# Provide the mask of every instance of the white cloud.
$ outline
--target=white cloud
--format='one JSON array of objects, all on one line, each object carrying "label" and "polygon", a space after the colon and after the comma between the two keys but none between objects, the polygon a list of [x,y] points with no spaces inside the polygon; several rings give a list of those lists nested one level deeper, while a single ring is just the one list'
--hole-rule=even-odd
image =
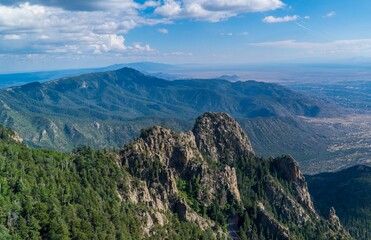
[{"label": "white cloud", "polygon": [[289,16],[279,17],[269,16],[265,17],[262,21],[266,23],[279,23],[286,22],[295,21],[300,17],[297,15],[292,15],[294,16]]},{"label": "white cloud", "polygon": [[312,17],[308,16],[304,16],[304,19],[310,19]]},{"label": "white cloud", "polygon": [[7,35],[4,35],[3,39],[6,40],[21,40],[22,38],[22,36],[15,34],[11,34]]},{"label": "white cloud", "polygon": [[155,7],[159,6],[160,3],[158,1],[154,1],[150,0],[148,1],[147,1],[142,5],[145,7]]},{"label": "white cloud", "polygon": [[284,3],[280,0],[163,0],[161,5],[155,9],[155,13],[169,18],[188,18],[213,22],[224,20],[242,13],[255,12],[261,12],[278,9],[284,7]]},{"label": "white cloud", "polygon": [[324,17],[332,17],[336,15],[336,12],[335,11],[331,11],[327,13],[326,14]]},{"label": "white cloud", "polygon": [[157,31],[164,34],[168,34],[169,30],[168,32],[168,29],[164,28],[159,28]]},{"label": "white cloud", "polygon": [[120,9],[137,8],[141,7],[141,5],[132,0],[94,0],[90,1],[84,0],[52,0],[26,0],[28,1],[22,0],[2,0],[1,5],[12,6],[20,4],[27,2],[32,5],[39,5],[58,8],[70,11],[103,11],[115,9]]},{"label": "white cloud", "polygon": [[270,47],[288,49],[300,49],[305,50],[309,53],[316,54],[329,54],[356,53],[360,53],[371,52],[371,39],[352,39],[350,40],[340,40],[329,42],[301,42],[293,40],[276,41],[270,42],[251,43],[250,46],[266,47]]},{"label": "white cloud", "polygon": [[[0,4],[0,33],[3,37],[0,41],[0,53],[15,54],[69,53],[70,54],[83,53],[87,54],[96,53],[120,53],[134,51],[135,47],[130,48],[124,44],[125,39],[122,35],[139,26],[148,25],[154,25],[160,23],[165,23],[169,20],[157,19],[147,19],[140,16],[131,0],[112,0],[107,3],[103,1],[99,1],[95,4],[104,4],[107,8],[111,3],[111,7],[119,7],[114,4],[119,4],[121,8],[110,11],[68,11],[61,8],[37,5],[33,5],[29,3],[23,3],[18,5],[6,6]],[[20,44],[16,44],[10,40],[17,40]],[[154,3],[146,3],[150,6]]]},{"label": "white cloud", "polygon": [[44,40],[49,39],[51,38],[47,35],[43,35],[45,34],[39,36],[40,41],[41,40]]},{"label": "white cloud", "polygon": [[180,2],[173,0],[165,0],[164,4],[160,6],[155,9],[155,13],[162,15],[166,17],[173,17],[179,15],[182,11],[181,2]]},{"label": "white cloud", "polygon": [[146,52],[156,52],[155,50],[151,48],[148,44],[143,45],[140,43],[136,43],[132,46],[128,48],[132,49],[135,52],[145,53]]},{"label": "white cloud", "polygon": [[112,50],[123,51],[127,49],[127,48],[124,44],[125,40],[123,36],[111,35],[98,35],[94,36],[94,43],[90,46],[94,48],[94,53],[100,54],[100,53],[112,51]]}]

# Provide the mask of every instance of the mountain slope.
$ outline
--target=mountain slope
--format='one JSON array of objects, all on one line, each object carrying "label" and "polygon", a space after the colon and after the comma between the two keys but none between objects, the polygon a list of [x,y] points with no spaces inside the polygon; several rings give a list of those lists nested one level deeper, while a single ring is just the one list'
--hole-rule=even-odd
[{"label": "mountain slope", "polygon": [[324,173],[306,176],[310,192],[313,197],[315,206],[322,215],[326,216],[329,208],[334,207],[337,213],[346,227],[347,227],[352,235],[357,239],[361,239],[365,240],[371,238],[371,171],[371,167],[359,165],[338,172],[330,173]]},{"label": "mountain slope", "polygon": [[0,130],[0,179],[1,187],[0,202],[0,239],[225,239],[229,237],[237,239],[351,239],[341,225],[337,216],[333,214],[329,220],[319,217],[314,209],[303,177],[296,162],[290,157],[283,157],[272,159],[263,159],[255,157],[248,138],[237,123],[227,114],[206,113],[198,118],[192,131],[176,133],[169,129],[158,126],[143,130],[139,138],[123,148],[119,153],[105,150],[95,151],[88,147],[81,147],[68,154],[47,150],[34,150],[14,140],[15,134],[8,129]]},{"label": "mountain slope", "polygon": [[[184,132],[179,134],[162,127],[155,127],[142,131],[140,138],[125,147],[121,152],[121,163],[138,182],[129,191],[123,198],[152,207],[142,212],[143,222],[148,234],[152,233],[153,223],[159,223],[154,227],[166,228],[166,211],[174,212],[181,220],[196,223],[204,229],[213,229],[216,234],[223,236],[226,232],[236,239],[343,239],[350,238],[343,228],[335,214],[328,220],[320,218],[314,209],[306,184],[297,164],[291,157],[287,156],[266,160],[255,157],[248,138],[237,123],[228,114],[214,113],[206,113],[198,118],[192,131]],[[157,238],[166,238],[166,235],[159,235],[156,231]]]},{"label": "mountain slope", "polygon": [[331,106],[295,93],[278,85],[251,81],[233,83],[223,80],[190,80],[168,81],[144,75],[134,69],[124,68],[114,71],[88,74],[76,77],[65,78],[45,83],[33,83],[0,91],[0,122],[17,130],[30,146],[46,147],[64,150],[69,150],[74,146],[82,144],[88,144],[94,147],[119,146],[133,138],[141,128],[156,124],[162,124],[180,130],[186,129],[191,125],[190,120],[205,111],[223,111],[239,118],[273,117],[280,116],[290,117],[303,116],[326,116],[338,113]]},{"label": "mountain slope", "polygon": [[165,64],[150,62],[133,62],[135,63],[116,64],[105,67],[95,68],[68,69],[64,70],[46,71],[34,72],[14,73],[10,73],[4,74],[0,73],[0,89],[8,87],[24,85],[25,84],[39,81],[40,82],[44,82],[60,78],[78,76],[83,74],[99,72],[110,71],[117,70],[124,67],[134,68],[140,71],[167,76],[168,75],[160,72],[166,71],[177,68],[176,66]]}]

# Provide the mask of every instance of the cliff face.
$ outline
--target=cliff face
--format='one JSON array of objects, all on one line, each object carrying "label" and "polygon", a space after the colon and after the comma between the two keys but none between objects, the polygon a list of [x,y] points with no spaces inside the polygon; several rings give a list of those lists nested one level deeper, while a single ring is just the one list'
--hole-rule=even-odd
[{"label": "cliff face", "polygon": [[[233,147],[239,148],[242,154],[250,154],[251,147],[248,139],[242,131],[235,135],[226,129],[218,135],[219,139],[212,139],[213,133],[218,129],[211,127],[206,130],[196,124],[194,130],[179,134],[165,128],[157,127],[143,130],[140,138],[124,148],[121,153],[121,162],[135,179],[140,182],[139,187],[131,187],[130,191],[124,197],[134,202],[140,202],[150,207],[152,214],[157,219],[147,218],[148,222],[156,222],[162,225],[167,221],[158,220],[160,215],[165,219],[163,212],[169,211],[177,214],[181,220],[195,222],[203,229],[214,227],[215,223],[197,213],[201,206],[193,206],[194,202],[202,202],[202,207],[207,208],[216,201],[222,208],[227,204],[238,204],[241,200],[237,180],[235,168],[228,165],[221,167],[217,165],[227,159],[223,151],[228,150],[236,159],[235,152],[230,150],[232,144],[225,144],[225,142],[234,143]],[[235,127],[239,127],[228,115],[222,114],[223,118],[215,118],[213,123],[217,126],[224,123],[224,118],[234,123]],[[210,116],[218,116],[207,114],[197,120],[202,123],[211,121]],[[211,137],[212,145],[207,144],[202,140],[210,140]],[[150,233],[150,225],[145,232]],[[244,146],[250,146],[246,150]]]},{"label": "cliff face", "polygon": [[242,156],[249,156],[254,155],[250,141],[237,122],[225,113],[214,114],[212,113],[206,113],[195,120],[196,122],[192,131],[195,137],[197,147],[203,152],[210,156],[213,160],[225,163],[229,161],[235,161]]},{"label": "cliff face", "polygon": [[142,131],[141,136],[136,140],[122,149],[120,163],[130,174],[128,190],[120,193],[120,197],[135,204],[140,204],[145,206],[139,214],[142,220],[142,227],[145,236],[155,236],[157,229],[165,227],[169,221],[169,214],[176,216],[179,220],[193,223],[203,230],[213,230],[215,238],[224,238],[228,236],[237,239],[241,238],[256,239],[293,239],[301,237],[307,240],[316,235],[318,239],[325,239],[330,236],[340,239],[349,237],[338,221],[335,231],[331,229],[333,220],[329,221],[320,218],[313,207],[304,178],[296,162],[290,157],[284,157],[266,160],[255,157],[249,139],[235,120],[225,113],[205,113],[197,119],[192,131],[177,133],[162,127],[153,127]]}]

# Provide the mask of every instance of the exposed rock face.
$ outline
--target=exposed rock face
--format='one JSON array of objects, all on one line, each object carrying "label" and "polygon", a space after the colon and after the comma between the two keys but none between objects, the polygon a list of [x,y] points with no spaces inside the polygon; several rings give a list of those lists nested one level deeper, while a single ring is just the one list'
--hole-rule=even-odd
[{"label": "exposed rock face", "polygon": [[290,233],[288,229],[280,223],[272,216],[269,213],[261,202],[259,202],[258,205],[258,217],[260,221],[261,224],[264,224],[269,232],[273,234],[276,239],[283,240],[289,240],[290,238]]},{"label": "exposed rock face", "polygon": [[23,143],[23,139],[17,134],[19,133],[14,132],[14,133],[11,137],[15,142],[19,143]]},{"label": "exposed rock face", "polygon": [[208,155],[214,160],[218,160],[222,162],[226,162],[226,160],[235,160],[244,155],[252,155],[253,152],[251,144],[247,136],[235,120],[225,113],[206,113],[197,118],[196,123],[192,131],[194,133],[197,145],[200,150]]},{"label": "exposed rock face", "polygon": [[[215,225],[212,221],[205,219],[197,214],[182,197],[177,185],[179,179],[191,180],[196,182],[199,190],[194,197],[206,206],[215,201],[219,202],[222,207],[227,203],[241,201],[235,168],[227,165],[221,169],[210,164],[214,162],[222,163],[227,159],[236,159],[242,156],[252,154],[250,142],[237,123],[226,114],[215,114],[209,113],[200,117],[196,123],[193,131],[178,134],[168,129],[161,127],[155,127],[142,131],[141,137],[121,151],[121,162],[133,176],[140,179],[141,184],[135,188],[133,187],[126,198],[134,203],[140,202],[159,212],[164,211],[169,211],[177,213],[180,219],[186,221],[196,222],[204,229],[209,228]],[[217,132],[218,137],[211,140],[212,146],[202,140],[211,138]],[[211,124],[204,129],[203,123]],[[200,139],[198,145],[196,139]]]},{"label": "exposed rock face", "polygon": [[[248,212],[256,212],[251,216],[256,221],[255,226],[259,226],[261,232],[280,240],[292,239],[295,233],[291,232],[290,227],[295,226],[302,228],[308,224],[315,229],[320,219],[314,208],[303,176],[296,161],[289,156],[278,158],[257,164],[260,168],[255,170],[261,172],[265,163],[268,170],[267,175],[258,177],[252,168],[250,173],[241,172],[236,173],[236,168],[247,159],[254,161],[264,161],[255,157],[249,140],[236,121],[226,114],[222,113],[205,113],[197,119],[192,131],[181,133],[176,133],[169,129],[161,127],[153,127],[142,131],[141,136],[121,151],[121,158],[119,162],[130,174],[130,184],[128,191],[120,193],[123,200],[146,206],[139,215],[142,217],[144,235],[151,235],[151,230],[155,225],[164,226],[168,221],[166,214],[170,213],[176,215],[179,220],[195,223],[203,230],[212,229],[218,235],[224,236],[228,233],[217,222],[219,208],[226,214],[227,209],[233,208]],[[245,205],[240,191],[241,185],[238,178],[242,174],[249,174],[252,182],[259,178],[259,185],[252,185],[249,195],[253,197],[255,210],[249,205]],[[335,236],[335,231],[343,232],[341,224],[332,216],[331,224],[335,230],[331,230],[328,236]],[[228,217],[232,219],[241,217],[232,212]],[[289,190],[281,181],[292,185]],[[235,229],[231,235],[236,234]],[[255,239],[252,234],[250,239]]]},{"label": "exposed rock face", "polygon": [[301,204],[301,206],[307,209],[316,214],[308,189],[307,184],[305,181],[305,178],[301,172],[298,164],[291,156],[287,156],[283,158],[278,158],[273,161],[271,165],[276,170],[278,175],[282,178],[288,181],[293,182],[296,192],[295,196],[297,201]]}]

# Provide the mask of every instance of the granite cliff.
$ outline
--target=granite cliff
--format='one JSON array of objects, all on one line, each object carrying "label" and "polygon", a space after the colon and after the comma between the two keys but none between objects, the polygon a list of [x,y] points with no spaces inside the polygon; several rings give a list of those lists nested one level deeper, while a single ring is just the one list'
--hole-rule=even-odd
[{"label": "granite cliff", "polygon": [[177,133],[169,129],[157,126],[142,130],[140,137],[121,150],[119,164],[130,173],[130,182],[128,191],[120,193],[122,199],[146,206],[140,213],[144,237],[159,236],[166,237],[166,232],[158,229],[165,229],[170,216],[175,216],[181,221],[195,223],[202,231],[211,231],[214,238],[253,239],[346,239],[351,237],[342,226],[334,211],[329,220],[321,218],[314,209],[305,180],[296,161],[290,156],[266,159],[255,156],[248,137],[235,120],[225,113],[206,113],[198,117],[192,131]]}]

